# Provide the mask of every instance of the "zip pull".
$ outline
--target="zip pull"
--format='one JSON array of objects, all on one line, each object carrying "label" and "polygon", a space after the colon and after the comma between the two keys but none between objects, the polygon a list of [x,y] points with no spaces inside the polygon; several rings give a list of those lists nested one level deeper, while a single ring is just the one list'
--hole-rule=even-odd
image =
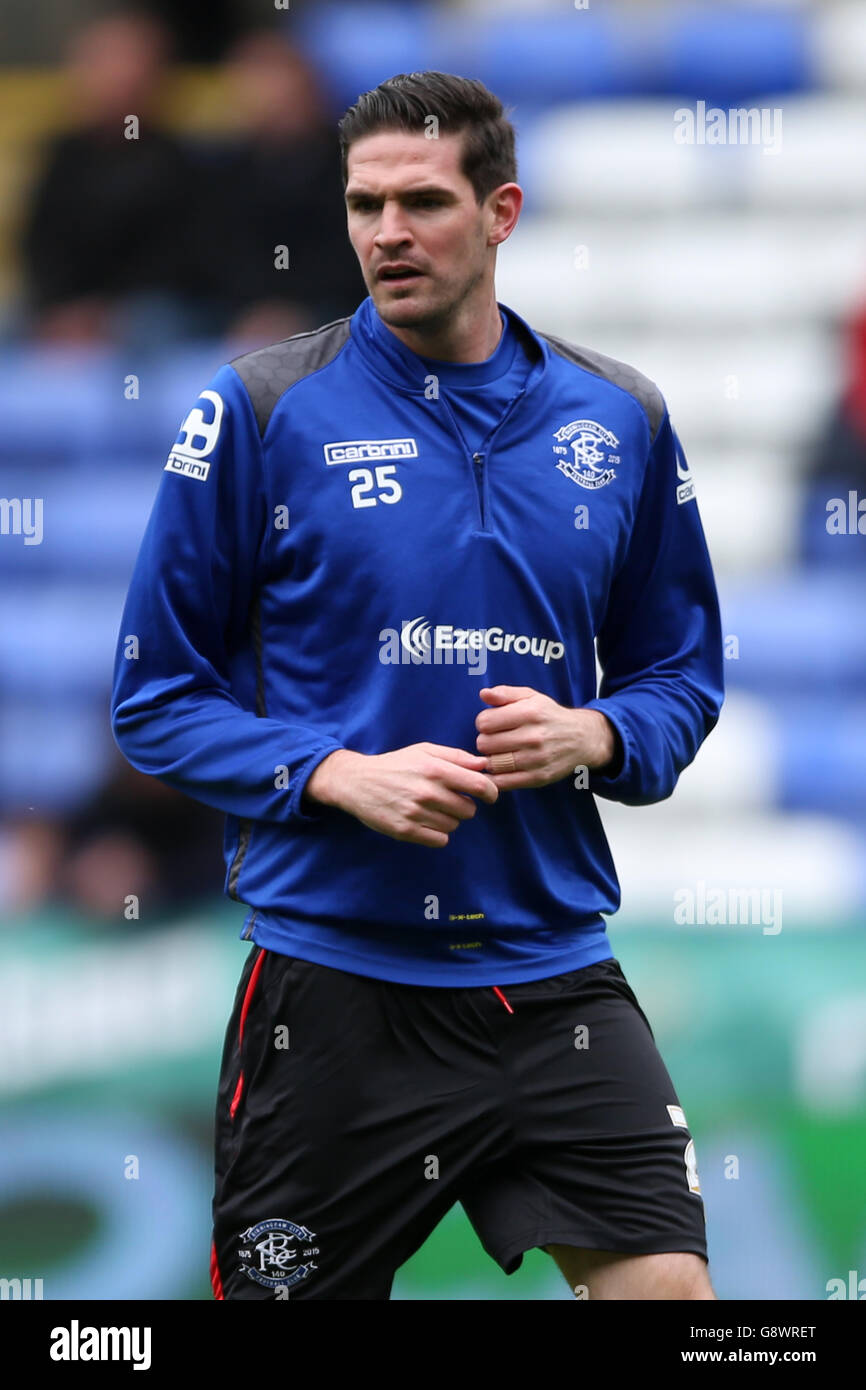
[{"label": "zip pull", "polygon": [[514,1010],[513,1009],[502,992],[498,987],[492,987],[494,992],[501,1000],[509,1012],[513,1014]]},{"label": "zip pull", "polygon": [[484,456],[482,452],[478,451],[473,453],[472,458],[475,474],[475,480],[478,497],[479,514],[482,527],[486,529],[486,520],[484,508],[484,478],[483,474]]}]

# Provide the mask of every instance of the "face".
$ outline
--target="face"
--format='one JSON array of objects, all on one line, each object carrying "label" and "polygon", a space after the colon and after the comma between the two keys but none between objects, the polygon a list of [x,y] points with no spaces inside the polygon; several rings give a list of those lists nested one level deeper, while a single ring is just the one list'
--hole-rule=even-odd
[{"label": "face", "polygon": [[70,70],[77,87],[77,96],[85,111],[97,119],[117,119],[120,113],[143,111],[150,108],[166,56],[166,42],[160,26],[145,17],[117,15],[94,23],[81,32],[73,41],[70,57]]},{"label": "face", "polygon": [[[445,322],[461,306],[492,293],[496,245],[508,235],[517,215],[511,215],[514,197],[496,190],[479,207],[472,185],[460,169],[462,135],[451,135],[429,140],[424,133],[383,130],[357,140],[349,147],[346,198],[349,237],[357,255],[366,286],[382,319],[392,327],[415,328]],[[520,194],[515,184],[506,184],[503,188]]]}]

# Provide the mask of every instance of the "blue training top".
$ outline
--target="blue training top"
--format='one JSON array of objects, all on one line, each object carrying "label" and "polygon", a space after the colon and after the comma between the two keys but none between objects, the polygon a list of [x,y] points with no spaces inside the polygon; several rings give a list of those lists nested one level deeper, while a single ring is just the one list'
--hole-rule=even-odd
[{"label": "blue training top", "polygon": [[[718,719],[723,697],[723,649],[717,594],[688,466],[659,390],[636,369],[532,329],[505,304],[500,344],[486,363],[458,364],[417,357],[395,337],[367,297],[352,316],[241,357],[219,370],[185,419],[167,461],[130,585],[116,655],[111,724],[119,747],[133,766],[226,813],[226,892],[250,907],[241,935],[278,952],[385,980],[441,986],[507,984],[569,971],[612,955],[603,918],[619,908],[619,887],[594,796],[640,805],[666,798]],[[605,773],[571,774],[543,788],[502,791],[494,806],[480,801],[442,849],[415,845],[376,832],[346,812],[302,798],[306,781],[323,758],[340,747],[371,755],[426,741],[475,752],[481,688],[498,685],[529,687],[566,706],[602,709],[618,734],[618,757]]]}]

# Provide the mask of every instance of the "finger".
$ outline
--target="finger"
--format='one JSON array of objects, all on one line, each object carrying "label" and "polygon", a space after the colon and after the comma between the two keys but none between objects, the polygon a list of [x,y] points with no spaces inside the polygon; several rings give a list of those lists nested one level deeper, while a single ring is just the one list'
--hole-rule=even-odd
[{"label": "finger", "polygon": [[486,759],[483,755],[479,755],[477,760],[480,766],[478,771],[465,769],[454,764],[448,764],[443,771],[443,794],[454,793],[463,798],[475,797],[490,803],[495,802],[498,794],[490,778],[484,770]]},{"label": "finger", "polygon": [[454,829],[461,821],[469,819],[476,813],[477,808],[475,803],[469,796],[452,795],[445,789],[433,793],[419,802],[417,809],[413,814],[413,818],[426,824],[430,816],[445,816],[455,823],[449,828]]},{"label": "finger", "polygon": [[390,837],[401,841],[421,845],[425,847],[438,848],[445,847],[449,842],[449,838],[446,833],[429,828],[419,827],[417,831],[407,834],[394,835]]},{"label": "finger", "polygon": [[512,702],[521,699],[531,697],[539,692],[531,688],[503,685],[490,688],[482,688],[479,692],[480,697],[491,704],[500,705]]},{"label": "finger", "polygon": [[493,804],[497,800],[498,794],[492,779],[486,771],[483,771],[473,778],[471,784],[466,787],[463,792],[464,795],[476,798],[488,804]]},{"label": "finger", "polygon": [[[458,827],[464,817],[449,814],[437,808],[420,807],[411,818],[420,826],[450,834]],[[474,804],[470,802],[469,804],[474,812]]]},{"label": "finger", "polygon": [[476,716],[475,726],[478,731],[489,733],[519,729],[527,722],[527,714],[525,706],[518,702],[504,706],[483,710]]},{"label": "finger", "polygon": [[477,736],[476,743],[480,753],[488,758],[497,754],[509,752],[522,755],[521,760],[521,767],[532,765],[527,760],[534,757],[538,758],[539,752],[518,730],[495,734],[481,733]]},{"label": "finger", "polygon": [[525,772],[498,774],[493,774],[492,779],[500,791],[537,788],[547,785],[546,781],[540,778],[537,770]]},{"label": "finger", "polygon": [[477,769],[480,761],[479,756],[464,749],[434,744],[428,744],[427,749],[431,754],[456,765],[472,769]]}]

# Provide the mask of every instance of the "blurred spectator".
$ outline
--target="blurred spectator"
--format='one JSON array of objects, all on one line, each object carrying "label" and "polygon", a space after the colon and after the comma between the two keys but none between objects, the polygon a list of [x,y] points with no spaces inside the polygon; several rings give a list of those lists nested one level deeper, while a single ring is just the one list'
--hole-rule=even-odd
[{"label": "blurred spectator", "polygon": [[[12,913],[37,909],[55,903],[95,922],[122,927],[128,919],[144,927],[157,923],[166,914],[222,894],[225,871],[222,849],[225,816],[183,796],[153,778],[137,773],[115,751],[108,779],[87,802],[63,820],[46,821],[33,818],[7,827],[5,852],[7,868],[4,909]],[[125,906],[131,894],[138,900],[137,915],[126,919]]]},{"label": "blurred spectator", "polygon": [[846,385],[831,418],[828,430],[816,446],[813,455],[811,473],[816,478],[842,479],[851,487],[866,493],[866,302],[847,325],[845,339]]},{"label": "blurred spectator", "polygon": [[206,287],[201,277],[196,166],[188,148],[158,125],[158,102],[169,55],[170,40],[161,22],[145,14],[118,13],[89,24],[73,39],[67,64],[71,129],[52,140],[24,218],[21,252],[25,278],[25,309],[34,338],[56,342],[89,342],[118,337],[151,344],[164,336],[197,328],[195,310]]},{"label": "blurred spectator", "polygon": [[[846,324],[844,340],[845,384],[817,441],[811,446],[802,506],[803,558],[809,563],[836,568],[859,568],[866,564],[866,554],[862,542],[860,503],[866,496],[866,305],[865,301]],[[860,544],[845,544],[843,537],[849,534],[860,539]],[[839,515],[844,514],[846,530],[838,533]],[[828,508],[836,513],[835,524],[828,521]]]},{"label": "blurred spectator", "polygon": [[[356,257],[348,241],[336,125],[328,113],[325,97],[316,76],[301,53],[275,32],[248,33],[227,56],[227,71],[240,130],[237,138],[211,145],[207,161],[209,254],[214,287],[221,295],[227,330],[240,344],[270,342],[353,312],[367,294]],[[288,248],[288,268],[279,268],[279,246]]]}]

